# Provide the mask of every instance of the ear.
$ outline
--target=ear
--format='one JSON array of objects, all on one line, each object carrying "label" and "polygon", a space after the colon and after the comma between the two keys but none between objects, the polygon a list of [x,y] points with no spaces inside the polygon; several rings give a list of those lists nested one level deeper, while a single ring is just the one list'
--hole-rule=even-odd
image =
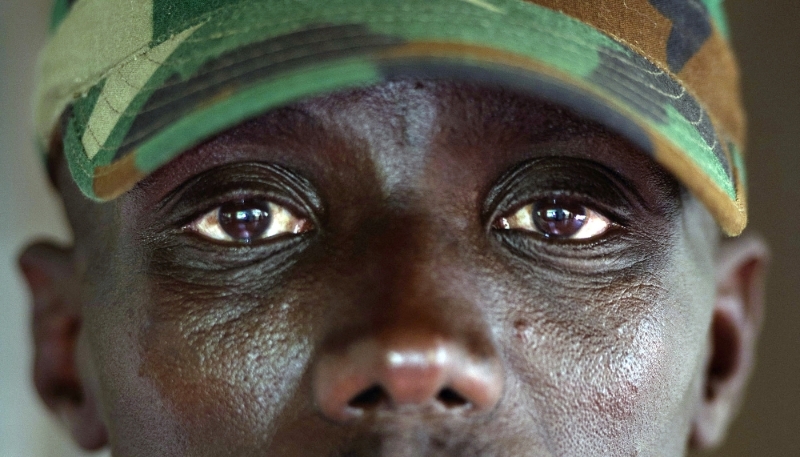
[{"label": "ear", "polygon": [[705,390],[698,410],[694,418],[691,443],[693,448],[704,449],[713,448],[722,442],[729,424],[735,416],[743,396],[746,384],[754,364],[755,348],[763,316],[764,296],[764,278],[769,256],[767,246],[759,236],[748,234],[739,238],[723,240],[716,261],[716,281],[717,293],[710,330],[708,361],[706,367]]},{"label": "ear", "polygon": [[49,243],[36,243],[26,248],[19,257],[19,264],[32,296],[33,333],[35,349],[34,356],[34,383],[38,393],[46,405],[70,431],[73,438],[81,447],[90,450],[99,449],[107,443],[107,434],[105,426],[100,418],[93,393],[86,390],[78,369],[78,340],[82,320],[80,294],[80,281],[72,260],[72,251]]}]

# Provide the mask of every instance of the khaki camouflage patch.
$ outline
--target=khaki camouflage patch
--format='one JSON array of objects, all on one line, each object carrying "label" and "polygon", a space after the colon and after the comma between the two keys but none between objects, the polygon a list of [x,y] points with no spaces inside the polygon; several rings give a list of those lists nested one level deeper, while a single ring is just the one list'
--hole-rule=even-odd
[{"label": "khaki camouflage patch", "polygon": [[106,200],[120,195],[152,171],[202,140],[257,114],[307,96],[363,85],[398,76],[465,78],[498,82],[553,100],[621,132],[665,166],[705,203],[727,234],[739,234],[746,222],[742,151],[745,133],[737,70],[729,44],[720,0],[599,0],[591,2],[576,0],[317,0],[82,0],[74,4],[61,0],[54,16],[55,34],[43,54],[37,96],[37,131],[43,145],[59,119],[63,121],[65,153],[78,186],[92,199]]}]

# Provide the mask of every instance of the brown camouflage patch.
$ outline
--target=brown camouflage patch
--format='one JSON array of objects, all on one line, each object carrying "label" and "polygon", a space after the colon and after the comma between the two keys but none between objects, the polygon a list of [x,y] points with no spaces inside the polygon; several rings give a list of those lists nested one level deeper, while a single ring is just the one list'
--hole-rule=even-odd
[{"label": "brown camouflage patch", "polygon": [[[646,0],[593,0],[589,2],[582,0],[525,0],[533,3],[561,12],[586,23],[624,42],[630,47],[640,53],[647,56],[660,66],[666,69],[667,51],[667,43],[672,27],[672,22],[666,17],[661,14]],[[642,26],[645,21],[648,27]]]},{"label": "brown camouflage patch", "polygon": [[724,131],[731,135],[733,141],[740,145],[745,144],[746,134],[745,121],[745,115],[741,107],[739,74],[736,62],[728,44],[719,32],[715,32],[705,43],[701,49],[689,60],[678,76],[684,83],[702,103],[718,126]]},{"label": "brown camouflage patch", "polygon": [[651,139],[654,145],[656,160],[669,172],[678,178],[683,185],[706,207],[720,225],[726,235],[731,236],[739,235],[747,225],[748,219],[745,192],[741,192],[741,183],[737,181],[737,199],[733,200],[717,186],[713,185],[713,181],[679,148],[665,137],[657,134],[652,134]]},{"label": "brown camouflage patch", "polygon": [[96,167],[93,185],[93,189],[96,196],[105,201],[113,199],[130,189],[139,181],[147,176],[135,166],[136,154],[130,154],[106,166]]}]

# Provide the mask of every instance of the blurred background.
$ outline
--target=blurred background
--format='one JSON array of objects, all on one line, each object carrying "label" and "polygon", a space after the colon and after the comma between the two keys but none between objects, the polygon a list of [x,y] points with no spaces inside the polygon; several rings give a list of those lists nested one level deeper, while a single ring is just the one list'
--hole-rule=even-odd
[{"label": "blurred background", "polygon": [[[745,99],[751,123],[748,156],[752,229],[762,233],[772,245],[774,258],[768,282],[766,319],[759,348],[758,364],[750,386],[748,396],[723,448],[711,455],[720,456],[800,456],[800,351],[800,332],[797,328],[800,318],[800,236],[800,126],[800,27],[800,3],[796,0],[726,0],[744,78]],[[62,213],[47,185],[42,165],[33,149],[30,102],[36,53],[45,39],[51,0],[0,0],[0,457],[82,457],[36,398],[30,379],[29,298],[15,267],[16,254],[26,241],[40,236],[65,241],[69,239]]]}]

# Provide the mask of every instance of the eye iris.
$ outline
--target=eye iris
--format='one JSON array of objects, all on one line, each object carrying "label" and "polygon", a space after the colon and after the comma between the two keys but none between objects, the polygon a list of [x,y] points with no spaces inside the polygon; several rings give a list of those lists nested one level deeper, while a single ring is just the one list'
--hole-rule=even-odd
[{"label": "eye iris", "polygon": [[263,201],[247,200],[249,201],[239,201],[226,203],[220,207],[218,219],[221,228],[232,238],[239,241],[247,242],[262,235],[269,229],[271,221],[271,217],[268,203]]},{"label": "eye iris", "polygon": [[569,237],[575,235],[584,225],[586,221],[586,210],[582,205],[566,204],[554,201],[536,203],[533,208],[533,217],[534,223],[539,230],[547,236],[558,237]]}]

